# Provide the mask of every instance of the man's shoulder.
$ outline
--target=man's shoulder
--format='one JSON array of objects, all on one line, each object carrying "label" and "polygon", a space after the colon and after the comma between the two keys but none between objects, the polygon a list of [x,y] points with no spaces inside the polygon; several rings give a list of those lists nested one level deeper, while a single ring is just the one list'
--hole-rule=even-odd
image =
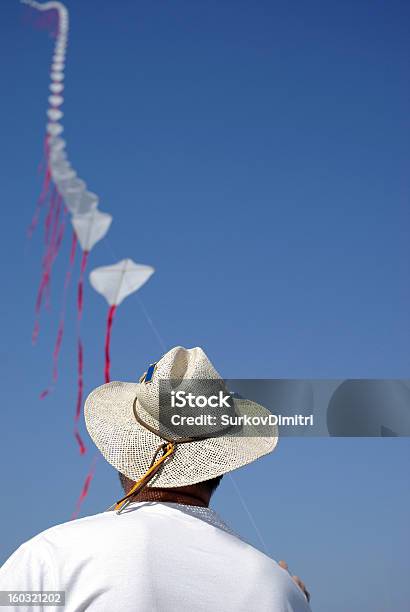
[{"label": "man's shoulder", "polygon": [[44,530],[22,544],[21,547],[27,550],[38,551],[47,548],[47,544],[60,543],[65,540],[68,544],[84,537],[85,533],[91,533],[96,529],[101,530],[106,522],[108,513],[100,513],[54,525]]}]

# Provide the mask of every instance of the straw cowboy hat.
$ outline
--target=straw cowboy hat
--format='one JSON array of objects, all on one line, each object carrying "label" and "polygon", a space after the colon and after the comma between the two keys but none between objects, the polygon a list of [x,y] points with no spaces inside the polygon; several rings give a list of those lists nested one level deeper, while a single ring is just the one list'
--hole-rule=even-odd
[{"label": "straw cowboy hat", "polygon": [[[188,381],[208,380],[223,385],[223,381],[202,349],[198,347],[190,349],[175,347],[164,355],[156,364],[152,364],[138,382],[111,382],[94,389],[85,402],[85,421],[90,436],[106,460],[115,468],[133,481],[144,481],[149,470],[156,472],[150,476],[149,486],[162,487],[178,487],[193,484],[219,476],[249,463],[274,450],[278,439],[277,426],[264,427],[263,435],[256,429],[246,428],[246,436],[241,428],[217,432],[205,433],[197,437],[173,438],[165,427],[161,428],[160,383],[172,380],[173,388],[178,388]],[[236,415],[266,416],[271,413],[259,404],[245,399],[233,399],[233,408]],[[159,449],[163,452],[160,469],[153,469]],[[162,459],[168,451],[166,462]]]}]

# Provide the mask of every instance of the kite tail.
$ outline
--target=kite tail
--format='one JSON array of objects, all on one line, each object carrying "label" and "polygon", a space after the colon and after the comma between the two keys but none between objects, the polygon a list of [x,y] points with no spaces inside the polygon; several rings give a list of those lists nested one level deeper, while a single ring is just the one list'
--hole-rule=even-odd
[{"label": "kite tail", "polygon": [[83,363],[84,355],[82,342],[80,338],[78,340],[77,352],[78,368],[78,388],[76,409],[75,418],[75,422],[78,423],[81,413],[82,402],[83,388]]},{"label": "kite tail", "polygon": [[83,293],[84,275],[87,263],[89,252],[84,250],[81,262],[79,282],[78,281],[77,302],[77,306],[78,320],[80,321],[82,316],[83,306]]},{"label": "kite tail", "polygon": [[74,434],[79,446],[79,450],[81,455],[85,454],[86,452],[86,448],[84,444],[77,428],[74,430]]},{"label": "kite tail", "polygon": [[56,206],[56,199],[57,193],[55,188],[52,188],[51,195],[49,201],[49,207],[44,223],[44,238],[46,249],[46,253],[45,258],[47,255],[50,242],[51,234],[51,230],[53,223],[53,217],[55,216]]},{"label": "kite tail", "polygon": [[50,288],[52,268],[57,257],[62,240],[65,226],[65,209],[63,209],[63,217],[60,225],[61,210],[62,208],[62,197],[55,190],[54,195],[54,203],[52,207],[52,216],[50,220],[46,245],[46,251],[43,260],[43,267],[48,270],[46,288],[46,306],[48,310],[50,307]]},{"label": "kite tail", "polygon": [[72,240],[70,254],[69,264],[69,268],[67,271],[65,279],[64,289],[67,291],[69,286],[71,278],[72,268],[74,263],[77,244],[77,237],[75,232],[73,230],[72,236]]},{"label": "kite tail", "polygon": [[84,351],[80,331],[81,322],[83,310],[83,295],[84,275],[87,263],[89,252],[84,250],[83,252],[80,269],[80,273],[77,292],[77,337],[78,335],[77,344],[77,397],[75,417],[75,421],[76,425],[75,434],[76,439],[79,445],[80,454],[85,454],[86,449],[77,430],[77,424],[81,414],[83,394],[83,377]]},{"label": "kite tail", "polygon": [[44,140],[44,153],[43,160],[40,166],[42,172],[45,167],[43,182],[41,191],[37,201],[34,214],[30,224],[27,230],[27,236],[30,240],[38,224],[42,206],[43,206],[49,194],[51,179],[51,174],[49,164],[49,147],[48,136],[46,136]]},{"label": "kite tail", "polygon": [[66,272],[63,293],[62,306],[59,325],[56,338],[53,354],[53,371],[52,378],[53,384],[51,385],[40,394],[40,399],[44,399],[53,389],[53,385],[55,385],[58,379],[58,368],[59,356],[62,344],[64,332],[66,306],[68,291],[70,284],[75,257],[77,242],[76,233],[73,230],[71,247],[68,267]]},{"label": "kite tail", "polygon": [[74,435],[79,447],[79,451],[81,455],[85,454],[86,448],[78,430],[78,422],[80,418],[81,414],[82,405],[83,389],[83,346],[80,338],[78,338],[78,377],[77,398],[75,418],[75,424]]},{"label": "kite tail", "polygon": [[63,293],[63,301],[61,315],[53,356],[53,380],[56,384],[58,377],[58,365],[59,355],[62,343],[64,331],[66,306],[67,297],[71,279],[73,266],[74,265],[77,242],[77,238],[75,233],[73,230],[72,239],[68,268],[65,277]]},{"label": "kite tail", "polygon": [[49,258],[48,262],[49,272],[47,290],[49,294],[49,287],[51,280],[51,272],[60,250],[64,235],[66,223],[67,210],[62,201],[62,197],[58,194],[57,199],[57,203],[51,243],[49,251]]},{"label": "kite tail", "polygon": [[[33,344],[35,344],[37,340],[40,328],[40,320],[39,322],[41,308],[44,296],[48,288],[50,269],[49,264],[48,249],[47,249],[42,262],[42,273],[37,294],[35,309],[35,322],[32,337]],[[49,210],[45,220],[45,238],[46,244],[48,243],[51,220],[55,207],[55,192],[53,191],[50,196]]]},{"label": "kite tail", "polygon": [[[58,376],[58,372],[57,367],[58,357],[61,347],[63,336],[63,321],[60,320],[54,349],[53,354],[53,383],[55,384],[57,380]],[[53,385],[50,385],[47,389],[43,390],[40,395],[40,399],[43,399],[49,395],[53,390]]]},{"label": "kite tail", "polygon": [[52,262],[53,265],[59,253],[63,239],[65,230],[66,222],[67,211],[65,207],[63,209],[63,213],[61,222],[59,226],[58,231],[56,234],[56,238],[54,246]]},{"label": "kite tail", "polygon": [[49,249],[49,260],[48,265],[51,267],[54,263],[56,259],[61,245],[65,227],[66,216],[67,212],[65,207],[62,202],[62,198],[60,194],[57,194],[56,199],[56,206],[54,219],[52,231],[51,241]]},{"label": "kite tail", "polygon": [[82,439],[78,430],[78,422],[80,418],[81,414],[83,393],[83,346],[80,337],[78,337],[77,355],[78,365],[77,397],[75,417],[75,424],[74,435],[76,440],[78,444],[80,454],[82,455],[86,453],[86,447]]},{"label": "kite tail", "polygon": [[[49,202],[49,209],[45,221],[45,233],[46,239],[49,232],[49,228],[51,221],[51,217],[55,201],[55,191],[50,189],[51,181],[51,174],[49,164],[49,140],[47,135],[44,142],[44,155],[46,167],[42,189],[36,205],[36,210],[28,230],[28,238],[31,238],[37,226],[42,207],[48,198]],[[35,321],[32,336],[32,342],[35,346],[40,330],[40,312],[44,294],[48,286],[48,267],[43,259],[43,269],[37,294],[35,309]]]},{"label": "kite tail", "polygon": [[110,368],[111,364],[110,355],[110,351],[111,335],[113,320],[116,310],[116,305],[111,305],[108,312],[106,331],[105,350],[105,381],[106,383],[110,382]]},{"label": "kite tail", "polygon": [[47,309],[49,308],[50,300],[50,285],[52,268],[60,249],[64,234],[66,219],[66,208],[63,209],[63,217],[60,224],[62,204],[62,197],[55,191],[51,196],[49,212],[46,221],[46,251],[43,257],[42,266],[42,275],[40,281],[35,308],[35,321],[32,336],[32,343],[36,345],[40,329],[40,316],[41,308],[45,297]]},{"label": "kite tail", "polygon": [[91,483],[95,473],[96,465],[98,459],[98,455],[95,455],[93,459],[88,473],[85,479],[81,493],[77,501],[75,509],[71,517],[72,520],[77,518],[79,514],[81,506],[88,494]]},{"label": "kite tail", "polygon": [[48,283],[48,271],[44,269],[41,279],[37,295],[35,307],[35,321],[32,334],[32,344],[35,345],[37,341],[40,329],[40,311],[44,293]]}]

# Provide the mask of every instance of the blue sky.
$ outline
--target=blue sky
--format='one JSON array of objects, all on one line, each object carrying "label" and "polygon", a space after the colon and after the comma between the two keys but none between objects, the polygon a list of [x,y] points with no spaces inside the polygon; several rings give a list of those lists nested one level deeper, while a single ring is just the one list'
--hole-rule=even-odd
[{"label": "blue sky", "polygon": [[[139,295],[167,347],[203,345],[219,370],[229,378],[408,377],[410,277],[409,214],[409,6],[401,1],[313,2],[171,1],[110,3],[94,2],[70,1],[71,27],[66,74],[65,131],[71,161],[114,219],[109,235],[90,254],[89,269],[127,257],[156,267],[156,273]],[[69,518],[93,453],[90,442],[87,460],[79,457],[71,433],[75,399],[75,301],[71,290],[58,390],[42,403],[38,393],[47,385],[69,245],[68,232],[52,279],[52,310],[44,314],[38,347],[32,348],[30,340],[42,249],[41,230],[28,243],[25,234],[40,186],[37,170],[44,128],[52,40],[25,18],[27,9],[10,0],[2,8],[0,46],[1,112],[3,295],[2,306],[3,410],[1,433],[1,560],[32,534]],[[404,609],[409,600],[408,564],[410,492],[408,480],[409,440],[285,439],[273,455],[234,475],[272,557],[285,559],[311,588],[315,612],[387,612]],[[134,380],[162,351],[135,295],[120,305],[114,325],[112,345],[112,379]],[[83,325],[86,392],[103,381],[103,347],[106,304],[87,284]],[[216,495],[215,508],[241,533],[260,547],[256,533],[228,479]],[[101,511],[117,497],[119,489],[114,471],[101,460],[83,514]]]}]

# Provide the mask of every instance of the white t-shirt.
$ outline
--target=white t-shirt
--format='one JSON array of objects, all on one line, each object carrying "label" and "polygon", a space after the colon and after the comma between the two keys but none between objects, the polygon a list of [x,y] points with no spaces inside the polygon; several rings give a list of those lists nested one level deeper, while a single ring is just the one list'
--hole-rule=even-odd
[{"label": "white t-shirt", "polygon": [[[303,594],[293,582],[289,574],[270,558],[235,536],[211,509],[169,503],[140,502],[130,504],[120,516],[111,511],[73,521],[48,529],[22,545],[0,569],[0,590],[48,590],[65,591],[65,607],[44,606],[44,612],[78,612],[86,610],[92,612],[259,612],[308,612],[310,609]],[[32,612],[40,609],[23,605],[0,609]]]}]

